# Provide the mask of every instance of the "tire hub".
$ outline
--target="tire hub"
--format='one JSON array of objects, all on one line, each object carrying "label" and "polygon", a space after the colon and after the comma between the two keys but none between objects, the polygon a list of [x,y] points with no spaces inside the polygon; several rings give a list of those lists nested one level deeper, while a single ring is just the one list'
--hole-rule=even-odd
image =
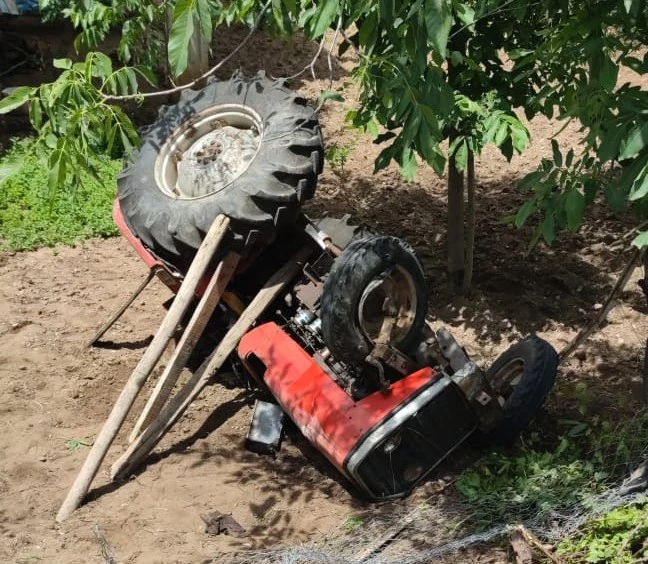
[{"label": "tire hub", "polygon": [[522,378],[524,373],[525,361],[521,358],[514,358],[507,363],[495,374],[491,383],[492,388],[498,395],[498,401],[502,407],[506,400],[511,394]]},{"label": "tire hub", "polygon": [[358,310],[360,326],[367,337],[373,342],[379,337],[385,318],[390,316],[394,320],[389,341],[395,344],[401,341],[408,332],[414,321],[417,303],[417,298],[414,283],[410,275],[405,269],[396,266],[369,284],[364,291],[361,297]]},{"label": "tire hub", "polygon": [[164,194],[175,199],[195,199],[211,195],[222,190],[245,172],[258,152],[263,126],[260,116],[248,107],[234,104],[211,106],[176,128],[160,151],[155,167],[156,184]]}]

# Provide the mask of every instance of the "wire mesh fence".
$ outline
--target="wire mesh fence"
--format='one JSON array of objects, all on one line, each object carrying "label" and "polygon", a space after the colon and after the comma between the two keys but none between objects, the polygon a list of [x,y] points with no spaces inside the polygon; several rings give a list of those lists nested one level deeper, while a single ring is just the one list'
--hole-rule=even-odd
[{"label": "wire mesh fence", "polygon": [[588,436],[558,440],[553,451],[524,447],[510,453],[492,455],[461,475],[455,485],[425,499],[410,499],[407,503],[384,505],[349,518],[327,536],[311,544],[242,553],[232,558],[232,562],[292,564],[321,563],[411,564],[444,560],[461,560],[457,553],[471,547],[501,540],[513,526],[523,525],[543,541],[555,543],[574,533],[586,523],[621,506],[648,503],[645,491],[648,472],[635,472],[632,481],[628,475],[646,459],[648,451],[648,412],[644,410],[618,426],[600,425],[595,428],[571,429]]}]

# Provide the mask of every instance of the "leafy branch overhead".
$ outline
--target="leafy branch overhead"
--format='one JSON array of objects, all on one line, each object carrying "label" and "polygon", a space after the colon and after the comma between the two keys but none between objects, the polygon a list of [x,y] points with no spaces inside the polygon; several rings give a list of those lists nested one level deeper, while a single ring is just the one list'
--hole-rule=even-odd
[{"label": "leafy branch overhead", "polygon": [[[217,27],[241,22],[255,29],[260,23],[270,32],[289,35],[298,29],[314,40],[323,40],[328,29],[335,29],[344,38],[339,51],[355,51],[354,77],[359,86],[358,106],[346,116],[351,124],[370,133],[383,148],[375,164],[378,170],[395,160],[405,178],[412,179],[423,162],[442,174],[449,156],[460,171],[489,144],[495,144],[508,159],[528,147],[529,133],[513,109],[522,108],[529,118],[539,113],[564,120],[577,120],[582,125],[583,141],[580,147],[554,148],[553,156],[521,183],[530,198],[514,218],[516,225],[537,221],[534,240],[553,241],[559,228],[578,229],[588,205],[601,195],[614,210],[629,207],[644,221],[648,215],[648,93],[634,85],[616,85],[622,66],[644,75],[648,62],[634,51],[648,33],[645,0],[587,0],[575,3],[568,0],[319,0],[231,0],[159,0],[155,1],[113,0],[108,4],[94,0],[41,0],[46,15],[68,17],[79,30],[76,47],[87,52],[83,62],[56,61],[62,72],[55,82],[35,89],[19,88],[0,102],[0,114],[29,103],[31,121],[39,135],[36,146],[49,161],[52,192],[74,178],[79,167],[89,166],[92,151],[130,151],[137,143],[137,132],[115,98],[141,96],[142,82],[153,82],[153,69],[168,68],[170,76],[178,76],[187,68],[189,44],[195,33],[218,40]],[[108,57],[94,50],[114,27],[122,30],[117,52],[123,66],[116,68]],[[648,242],[644,231],[633,242],[640,247]],[[0,179],[12,171],[3,170]]]}]

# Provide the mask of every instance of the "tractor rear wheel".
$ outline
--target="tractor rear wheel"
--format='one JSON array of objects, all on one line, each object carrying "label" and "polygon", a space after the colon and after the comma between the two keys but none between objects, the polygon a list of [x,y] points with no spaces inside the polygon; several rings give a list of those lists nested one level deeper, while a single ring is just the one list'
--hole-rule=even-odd
[{"label": "tractor rear wheel", "polygon": [[323,164],[323,144],[317,116],[304,98],[285,88],[280,81],[270,80],[261,73],[252,78],[237,76],[228,81],[211,83],[201,90],[185,90],[178,104],[162,109],[158,119],[144,135],[142,146],[118,179],[118,197],[124,218],[130,229],[159,256],[179,268],[187,267],[216,216],[225,213],[230,219],[229,247],[239,250],[256,241],[269,242],[277,231],[294,222],[304,201],[313,195]]}]

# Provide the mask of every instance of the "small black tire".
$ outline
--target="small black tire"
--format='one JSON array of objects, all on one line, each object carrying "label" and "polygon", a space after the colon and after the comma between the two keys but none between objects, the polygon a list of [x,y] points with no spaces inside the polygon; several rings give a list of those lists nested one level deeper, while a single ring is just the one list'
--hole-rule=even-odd
[{"label": "small black tire", "polygon": [[353,365],[361,365],[373,347],[373,341],[361,325],[360,306],[365,291],[373,281],[383,279],[395,271],[406,280],[411,298],[409,322],[397,340],[390,343],[404,352],[416,340],[425,321],[427,310],[427,288],[423,270],[411,247],[398,238],[385,236],[371,236],[352,241],[335,261],[326,279],[322,293],[320,314],[324,341],[335,358]]},{"label": "small black tire", "polygon": [[[542,407],[555,381],[558,364],[558,354],[552,345],[535,334],[513,345],[497,358],[493,364],[486,372],[485,377],[502,400],[503,419],[497,427],[484,436],[487,442],[506,445],[513,443],[521,432],[525,430]],[[501,380],[506,379],[507,371],[517,370],[517,383]]]},{"label": "small black tire", "polygon": [[[303,201],[313,196],[318,175],[323,169],[323,145],[320,128],[316,114],[305,98],[284,87],[281,81],[271,80],[262,73],[250,78],[237,75],[227,81],[214,81],[201,90],[185,90],[178,104],[161,109],[158,120],[145,132],[142,145],[118,180],[118,196],[123,217],[131,231],[159,256],[180,268],[189,265],[216,216],[223,213],[231,219],[228,247],[239,250],[255,241],[268,241],[283,227],[295,222]],[[216,128],[222,123],[221,115],[241,115],[232,119],[250,119],[250,129],[258,133],[258,147],[252,159],[240,173],[222,187],[195,197],[175,194],[166,185],[173,185],[173,167],[178,166],[185,153],[175,150],[171,140],[184,136],[189,139],[186,143],[194,143],[203,133],[190,133],[211,118],[209,124],[200,126]]]}]

